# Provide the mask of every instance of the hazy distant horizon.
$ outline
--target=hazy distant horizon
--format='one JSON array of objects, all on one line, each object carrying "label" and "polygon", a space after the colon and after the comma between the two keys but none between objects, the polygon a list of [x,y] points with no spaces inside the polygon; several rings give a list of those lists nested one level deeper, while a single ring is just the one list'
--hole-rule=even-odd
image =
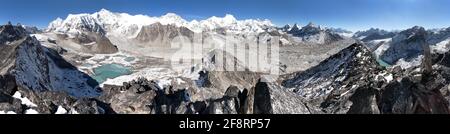
[{"label": "hazy distant horizon", "polygon": [[378,28],[388,30],[400,30],[409,28],[417,25],[429,29],[450,27],[450,8],[446,7],[450,5],[450,1],[444,0],[338,0],[258,0],[192,0],[190,1],[178,0],[169,1],[165,0],[136,0],[132,1],[120,0],[98,0],[94,1],[88,0],[67,1],[53,0],[38,0],[34,1],[24,0],[5,0],[1,2],[6,6],[0,8],[0,22],[5,23],[9,21],[16,23],[44,28],[53,20],[59,17],[63,19],[69,14],[90,13],[96,12],[103,8],[115,12],[134,14],[142,14],[150,16],[159,16],[169,13],[175,13],[189,21],[194,19],[199,20],[208,18],[212,16],[222,17],[226,14],[231,14],[238,19],[267,19],[272,21],[276,25],[281,27],[287,24],[291,25],[296,23],[303,26],[310,22],[327,27],[341,28],[355,32],[372,28]]}]

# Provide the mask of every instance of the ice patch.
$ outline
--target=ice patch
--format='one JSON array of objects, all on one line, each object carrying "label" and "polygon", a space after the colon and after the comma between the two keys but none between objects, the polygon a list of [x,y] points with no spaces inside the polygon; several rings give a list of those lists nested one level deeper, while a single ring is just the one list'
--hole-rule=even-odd
[{"label": "ice patch", "polygon": [[182,84],[186,82],[180,79],[181,78],[176,78],[176,83],[178,84]]},{"label": "ice patch", "polygon": [[359,40],[361,40],[367,37],[368,36],[362,36],[358,37]]},{"label": "ice patch", "polygon": [[58,108],[56,112],[54,113],[57,114],[67,114],[67,110],[61,106],[58,106]]},{"label": "ice patch", "polygon": [[31,109],[27,109],[25,112],[25,114],[39,114],[39,112],[35,111],[37,110]]},{"label": "ice patch", "polygon": [[6,111],[8,112],[3,111],[0,111],[0,114],[17,114],[15,112],[11,111]]},{"label": "ice patch", "polygon": [[387,83],[391,82],[393,80],[393,76],[394,75],[390,74],[384,78],[387,80]]},{"label": "ice patch", "polygon": [[18,91],[16,91],[14,95],[12,97],[16,98],[21,100],[21,104],[25,105],[29,107],[37,107],[37,105],[33,103],[26,97],[22,97],[21,93]]},{"label": "ice patch", "polygon": [[373,43],[377,44],[383,42],[388,42],[392,41],[392,38],[386,38],[384,39],[372,40],[371,43]]},{"label": "ice patch", "polygon": [[160,89],[165,89],[163,88],[169,85],[171,85],[171,80],[165,79],[161,79],[159,80],[155,80],[157,81],[157,85],[158,85]]}]

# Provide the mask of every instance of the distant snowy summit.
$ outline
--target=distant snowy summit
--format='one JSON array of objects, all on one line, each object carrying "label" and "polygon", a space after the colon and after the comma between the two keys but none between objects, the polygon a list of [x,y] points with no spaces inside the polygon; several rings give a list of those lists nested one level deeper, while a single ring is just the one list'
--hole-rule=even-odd
[{"label": "distant snowy summit", "polygon": [[124,35],[131,38],[135,37],[143,26],[159,23],[163,25],[173,25],[179,27],[185,27],[194,32],[200,32],[209,31],[220,28],[226,28],[227,32],[244,33],[253,33],[264,32],[267,28],[275,26],[268,20],[255,20],[251,19],[243,20],[237,20],[233,15],[227,14],[223,17],[218,17],[214,16],[207,19],[198,21],[198,20],[187,21],[178,15],[173,13],[168,13],[162,16],[156,17],[138,14],[139,15],[132,15],[125,13],[116,13],[102,8],[100,11],[90,14],[82,13],[84,14],[69,14],[65,20],[58,18],[50,23],[46,31],[76,34],[81,33],[80,30],[87,30],[91,32],[114,34],[120,35]]},{"label": "distant snowy summit", "polygon": [[292,25],[294,26],[287,25],[281,28],[282,31],[291,35],[298,38],[300,43],[301,42],[320,44],[329,44],[336,41],[342,40],[346,37],[350,37],[351,32],[350,31],[339,28],[329,28],[314,24],[314,23],[311,22],[306,25],[302,27],[301,27],[296,24]]},{"label": "distant snowy summit", "polygon": [[275,35],[284,36],[282,40],[283,44],[295,44],[299,43],[314,44],[328,44],[349,38],[353,35],[353,32],[340,28],[330,28],[321,26],[311,23],[302,27],[296,24],[292,26],[288,25],[284,27],[278,27],[267,19],[252,19],[238,20],[232,15],[226,14],[222,17],[213,16],[203,20],[197,20],[187,21],[180,16],[174,13],[168,13],[162,16],[132,15],[125,13],[118,13],[109,11],[103,8],[99,11],[91,14],[86,13],[78,14],[70,14],[64,19],[58,18],[51,22],[45,32],[50,32],[67,34],[72,37],[88,32],[96,33],[101,35],[112,35],[116,37],[124,37],[130,39],[136,39],[140,41],[148,41],[150,37],[146,35],[152,35],[159,37],[158,35],[175,34],[181,33],[183,35],[194,33],[215,33],[222,34],[226,33],[238,35],[265,35],[263,33],[267,33],[271,36]]}]

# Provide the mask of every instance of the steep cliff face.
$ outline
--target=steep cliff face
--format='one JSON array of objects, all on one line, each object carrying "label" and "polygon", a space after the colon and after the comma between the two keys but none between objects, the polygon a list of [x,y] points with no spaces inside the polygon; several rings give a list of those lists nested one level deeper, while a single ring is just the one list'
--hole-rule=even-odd
[{"label": "steep cliff face", "polygon": [[26,35],[24,29],[20,27],[8,25],[6,25],[1,28],[0,35],[10,37],[5,40],[10,43],[1,44],[0,48],[2,51],[2,59],[1,57],[2,64],[2,74],[11,73],[15,78],[17,83],[26,87],[30,89],[41,91],[47,90],[51,88],[50,84],[48,60],[44,51],[44,50],[36,39]]},{"label": "steep cliff face", "polygon": [[[9,38],[11,43],[2,44],[0,45],[1,55],[0,62],[1,60],[1,75],[10,76],[14,78],[14,83],[23,88],[26,88],[35,91],[65,91],[74,96],[94,96],[98,93],[94,89],[96,85],[89,76],[83,73],[66,61],[54,50],[42,46],[36,38],[25,35],[15,35],[22,38]],[[2,26],[3,31],[0,31],[2,36],[9,35],[16,33],[20,33],[25,31],[22,27],[6,25],[8,26]],[[13,30],[7,30],[9,29],[15,29]],[[13,32],[18,31],[20,32]]]},{"label": "steep cliff face", "polygon": [[[6,26],[0,26],[0,37],[2,37],[0,47],[0,60],[1,64],[0,83],[0,111],[8,111],[16,113],[54,113],[59,109],[65,108],[58,108],[58,105],[69,109],[74,108],[83,103],[83,106],[88,105],[87,101],[79,103],[77,98],[88,97],[92,97],[98,95],[98,91],[94,90],[97,84],[92,82],[92,78],[83,73],[66,61],[54,50],[42,46],[36,38],[29,36],[21,26],[4,25]],[[83,110],[87,110],[84,106]]]},{"label": "steep cliff face", "polygon": [[187,41],[191,41],[193,40],[194,32],[185,27],[178,27],[174,25],[163,25],[160,23],[155,23],[147,26],[143,26],[140,31],[136,36],[136,40],[140,41],[140,42],[150,46],[157,46],[170,47],[171,44],[170,44],[172,40],[176,37],[180,37],[181,36],[187,38]]}]

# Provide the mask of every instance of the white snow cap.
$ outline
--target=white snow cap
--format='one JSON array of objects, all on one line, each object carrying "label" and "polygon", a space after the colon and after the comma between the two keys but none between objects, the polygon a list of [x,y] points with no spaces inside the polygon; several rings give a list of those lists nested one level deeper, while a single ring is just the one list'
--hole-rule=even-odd
[{"label": "white snow cap", "polygon": [[51,31],[56,29],[56,28],[61,26],[63,22],[63,20],[62,19],[58,17],[58,18],[51,22],[50,23],[47,29],[47,30]]},{"label": "white snow cap", "polygon": [[37,110],[31,109],[27,109],[25,112],[25,114],[39,114],[39,112],[35,111]]},{"label": "white snow cap", "polygon": [[57,114],[67,114],[68,111],[64,108],[62,106],[58,106],[58,108],[56,112],[54,113]]},{"label": "white snow cap", "polygon": [[164,25],[171,24],[180,27],[186,27],[195,32],[200,32],[222,27],[227,28],[231,32],[261,32],[269,26],[275,26],[268,20],[254,20],[250,19],[244,20],[237,20],[232,14],[227,14],[223,17],[218,17],[214,16],[204,20],[196,21],[198,20],[187,21],[180,16],[174,13],[168,13],[159,17],[153,17],[145,15],[132,15],[125,13],[118,13],[112,12],[106,9],[102,9],[96,13],[90,14],[83,13],[81,14],[69,14],[65,20],[58,18],[50,23],[48,27],[48,31],[52,31],[66,33],[76,33],[82,25],[85,26],[93,27],[97,25],[101,26],[109,33],[114,33],[130,37],[134,37],[142,26],[148,25],[159,22]]},{"label": "white snow cap", "polygon": [[32,102],[26,97],[22,97],[21,93],[18,91],[16,91],[14,95],[12,97],[16,98],[20,100],[21,100],[21,104],[25,105],[29,107],[37,107],[37,105]]}]

